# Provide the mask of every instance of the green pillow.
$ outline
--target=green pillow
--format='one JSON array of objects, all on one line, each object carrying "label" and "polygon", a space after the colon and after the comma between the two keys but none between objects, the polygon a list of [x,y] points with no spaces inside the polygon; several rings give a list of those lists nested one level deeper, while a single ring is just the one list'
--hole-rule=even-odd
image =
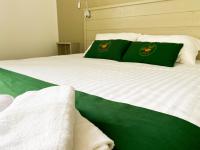
[{"label": "green pillow", "polygon": [[177,58],[180,51],[183,46],[183,44],[169,43],[150,42],[132,42],[132,43],[124,55],[122,60],[125,62],[133,62],[146,63],[151,64],[164,66],[173,67],[175,63]]},{"label": "green pillow", "polygon": [[122,40],[95,40],[88,52],[86,53],[85,57],[88,58],[96,58],[107,59],[120,61],[122,58],[125,51],[129,46],[131,42],[130,41]]}]

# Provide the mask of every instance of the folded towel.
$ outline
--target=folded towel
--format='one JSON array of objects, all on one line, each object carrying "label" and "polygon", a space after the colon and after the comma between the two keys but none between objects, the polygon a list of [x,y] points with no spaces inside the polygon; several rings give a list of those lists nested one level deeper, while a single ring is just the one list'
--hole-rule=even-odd
[{"label": "folded towel", "polygon": [[76,116],[75,133],[75,139],[74,150],[112,150],[114,146],[114,142],[107,137],[103,132],[96,127],[90,122],[86,119],[82,117],[80,113],[77,110],[76,112]]},{"label": "folded towel", "polygon": [[6,95],[0,95],[0,112],[7,108],[13,101],[14,98],[12,96]]},{"label": "folded towel", "polygon": [[3,150],[67,150],[71,150],[73,147],[74,117],[74,93],[71,87],[54,87],[35,92],[28,92],[16,98],[12,104],[6,109],[0,113],[0,149]]},{"label": "folded towel", "polygon": [[114,144],[112,140],[111,140],[90,122],[81,116],[79,112],[75,110],[75,106],[74,101],[75,101],[73,88],[64,86],[60,86],[56,87],[52,87],[38,91],[28,92],[22,95],[17,97],[9,107],[0,113],[0,150],[111,150]]}]

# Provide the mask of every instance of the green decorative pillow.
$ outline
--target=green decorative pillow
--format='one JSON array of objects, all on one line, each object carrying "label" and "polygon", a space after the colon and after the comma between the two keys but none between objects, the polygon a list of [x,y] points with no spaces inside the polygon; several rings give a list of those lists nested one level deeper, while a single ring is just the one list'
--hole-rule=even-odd
[{"label": "green decorative pillow", "polygon": [[151,64],[164,66],[173,67],[175,63],[177,58],[180,51],[183,46],[183,44],[169,43],[148,42],[147,42],[132,42],[132,43],[124,55],[122,60],[125,62],[133,62],[146,63]]},{"label": "green decorative pillow", "polygon": [[120,61],[122,58],[125,51],[129,46],[131,42],[130,41],[122,40],[95,40],[91,47],[85,55],[86,58],[96,58],[107,59]]}]

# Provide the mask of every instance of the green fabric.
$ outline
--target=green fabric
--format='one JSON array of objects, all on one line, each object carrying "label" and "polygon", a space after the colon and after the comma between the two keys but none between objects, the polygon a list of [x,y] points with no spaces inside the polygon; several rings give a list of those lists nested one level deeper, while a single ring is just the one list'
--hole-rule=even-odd
[{"label": "green fabric", "polygon": [[76,106],[83,116],[84,116],[92,122],[101,129],[105,133],[115,141],[116,146],[116,150],[200,150],[200,128],[189,123],[185,121],[172,116],[153,111],[146,109],[126,104],[119,103],[106,100],[102,98],[86,94],[86,93],[77,92],[76,95]]},{"label": "green fabric", "polygon": [[183,44],[169,43],[147,42],[132,42],[131,46],[128,49],[123,57],[123,61],[126,62],[133,62],[146,63],[151,64],[164,66],[173,67],[175,63],[177,58],[180,51],[183,46]]},{"label": "green fabric", "polygon": [[[169,115],[164,114],[150,110],[126,104],[109,101],[99,97],[91,95],[78,91],[77,90],[75,94],[76,100],[76,106],[83,116],[84,116],[98,127],[111,138],[115,141],[115,150],[200,150],[200,128],[188,122]],[[53,86],[53,84],[48,83],[15,73],[6,70],[0,69],[0,94],[10,94],[16,96],[30,90],[37,90],[41,89],[45,87]]]},{"label": "green fabric", "polygon": [[120,61],[123,55],[125,50],[127,49],[131,42],[130,41],[122,40],[95,40],[88,52],[86,53],[85,57],[88,58],[96,58],[107,59]]},{"label": "green fabric", "polygon": [[39,90],[50,86],[53,86],[53,84],[49,83],[39,80],[23,75],[13,72],[6,70],[0,68],[0,94],[7,94],[11,95],[15,97],[21,94],[22,94],[27,91]]}]

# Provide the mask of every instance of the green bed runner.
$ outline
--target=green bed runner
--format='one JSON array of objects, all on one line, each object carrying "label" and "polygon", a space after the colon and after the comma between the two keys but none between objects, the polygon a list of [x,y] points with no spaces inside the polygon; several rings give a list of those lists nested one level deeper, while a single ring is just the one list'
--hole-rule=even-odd
[{"label": "green bed runner", "polygon": [[[146,109],[137,107],[131,105],[109,101],[99,97],[91,95],[78,91],[76,91],[76,108],[80,111],[82,115],[92,122],[111,138],[115,141],[115,150],[200,150],[200,128],[188,122],[169,115]],[[0,93],[15,96],[19,95],[27,91],[34,90],[38,90],[50,86],[54,86],[54,84],[49,83],[16,73],[2,69],[0,69]]]}]

